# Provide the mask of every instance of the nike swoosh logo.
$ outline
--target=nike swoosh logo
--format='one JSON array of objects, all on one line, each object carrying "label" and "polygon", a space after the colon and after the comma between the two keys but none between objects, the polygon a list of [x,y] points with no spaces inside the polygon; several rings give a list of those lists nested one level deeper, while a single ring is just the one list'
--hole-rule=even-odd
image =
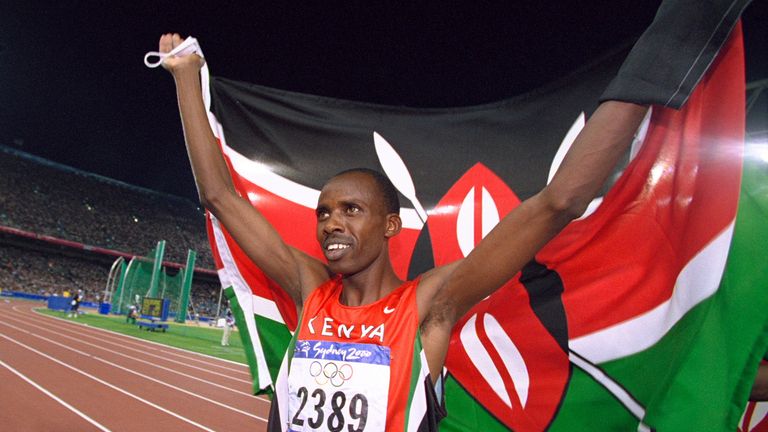
[{"label": "nike swoosh logo", "polygon": [[395,310],[395,308],[391,308],[387,306],[387,307],[384,308],[383,312],[386,314],[390,314],[394,312]]}]

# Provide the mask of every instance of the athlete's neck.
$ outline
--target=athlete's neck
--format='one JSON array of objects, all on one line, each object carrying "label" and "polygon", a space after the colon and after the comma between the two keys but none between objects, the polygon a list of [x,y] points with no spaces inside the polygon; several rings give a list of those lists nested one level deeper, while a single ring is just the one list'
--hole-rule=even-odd
[{"label": "athlete's neck", "polygon": [[349,306],[360,306],[372,303],[384,297],[401,285],[403,281],[399,279],[390,265],[385,266],[373,266],[361,272],[351,275],[346,275],[342,276],[342,292],[339,300],[343,304]]}]

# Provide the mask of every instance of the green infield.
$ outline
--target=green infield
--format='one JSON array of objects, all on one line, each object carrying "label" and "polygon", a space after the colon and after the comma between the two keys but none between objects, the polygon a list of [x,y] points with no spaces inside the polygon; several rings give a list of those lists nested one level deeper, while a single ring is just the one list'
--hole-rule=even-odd
[{"label": "green infield", "polygon": [[37,312],[78,323],[100,328],[151,341],[245,364],[247,363],[241,340],[237,331],[231,333],[229,346],[221,346],[222,329],[211,327],[202,323],[198,326],[194,324],[180,324],[168,321],[169,329],[165,332],[140,329],[137,325],[126,322],[124,316],[108,315],[103,315],[96,313],[86,313],[79,315],[77,319],[68,317],[66,312],[55,311],[45,308],[37,308]]}]

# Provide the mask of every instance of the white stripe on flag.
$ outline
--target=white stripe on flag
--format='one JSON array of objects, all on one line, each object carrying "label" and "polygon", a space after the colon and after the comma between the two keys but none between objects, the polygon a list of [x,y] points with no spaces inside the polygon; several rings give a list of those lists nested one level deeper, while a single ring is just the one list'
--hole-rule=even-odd
[{"label": "white stripe on flag", "polygon": [[752,431],[768,414],[768,402],[756,402],[755,405],[755,409],[752,415],[749,426],[749,431]]},{"label": "white stripe on flag", "polygon": [[229,157],[235,171],[250,182],[259,186],[275,194],[305,207],[312,209],[316,208],[319,196],[319,191],[292,181],[272,172],[267,165],[261,163],[250,159],[244,156],[228,146],[224,146],[224,152]]},{"label": "white stripe on flag", "polygon": [[476,330],[476,321],[477,315],[475,314],[465,323],[460,332],[460,339],[465,349],[468,353],[472,353],[471,360],[473,365],[500,399],[511,409],[512,405],[509,395],[505,389],[504,384],[500,372],[494,364],[490,355],[480,340]]},{"label": "white stripe on flag", "polygon": [[[216,244],[223,267],[219,272],[221,276],[223,272],[222,283],[227,283],[233,287],[239,303],[243,311],[252,311],[254,306],[252,301],[253,297],[251,290],[240,273],[235,262],[220,226],[219,221],[212,215],[210,215]],[[271,379],[263,350],[252,313],[243,313],[250,336],[257,364],[258,384],[261,390],[273,384]]]},{"label": "white stripe on flag", "polygon": [[413,397],[408,414],[407,425],[407,432],[415,432],[417,431],[425,416],[427,411],[427,401],[424,387],[427,377],[427,372],[425,366],[427,365],[427,361],[423,348],[420,353],[420,361],[418,375],[418,380],[417,387],[414,392]]},{"label": "white stripe on flag", "polygon": [[289,353],[294,347],[289,346],[283,358],[276,380],[274,388],[275,394],[274,392],[278,405],[278,412],[280,424],[279,426],[281,431],[286,431],[289,425],[288,398],[289,394],[288,383],[288,376],[289,370],[288,366],[289,360]]},{"label": "white stripe on flag", "polygon": [[[294,203],[314,210],[317,205],[320,191],[289,180],[271,171],[268,166],[248,158],[226,145],[223,138],[223,131],[219,130],[219,134],[223,144],[224,153],[229,157],[233,167],[238,174],[252,183],[270,192]],[[401,208],[400,214],[404,228],[415,229],[421,229],[423,225],[415,209]]]},{"label": "white stripe on flag", "polygon": [[732,221],[714,240],[700,251],[683,269],[677,279],[673,293],[670,299],[651,310],[621,323],[569,341],[570,348],[593,363],[598,364],[635,354],[655,344],[689,311],[698,304],[713,295],[719,287],[724,270],[733,233],[734,225]]},{"label": "white stripe on flag", "polygon": [[642,420],[645,414],[645,409],[623,388],[609,377],[601,370],[583,359],[573,352],[569,353],[569,359],[572,363],[580,368],[598,382],[600,383],[630,411],[637,419]]},{"label": "white stripe on flag", "polygon": [[252,296],[253,308],[252,313],[283,324],[285,323],[277,307],[276,303],[272,300],[253,294]]},{"label": "white stripe on flag", "polygon": [[523,408],[526,407],[530,383],[530,378],[525,360],[517,347],[493,315],[487,312],[483,318],[486,332],[486,334],[499,354],[508,373],[512,379],[513,384]]}]

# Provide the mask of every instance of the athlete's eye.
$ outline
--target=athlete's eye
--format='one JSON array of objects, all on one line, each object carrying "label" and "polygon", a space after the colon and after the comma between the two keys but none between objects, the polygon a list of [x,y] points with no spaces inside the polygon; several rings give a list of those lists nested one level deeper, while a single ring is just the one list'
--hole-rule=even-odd
[{"label": "athlete's eye", "polygon": [[317,220],[321,221],[327,219],[330,215],[327,209],[321,208],[320,208],[316,210],[316,214]]},{"label": "athlete's eye", "polygon": [[349,205],[346,210],[348,214],[356,214],[361,212],[361,208],[355,205]]}]

